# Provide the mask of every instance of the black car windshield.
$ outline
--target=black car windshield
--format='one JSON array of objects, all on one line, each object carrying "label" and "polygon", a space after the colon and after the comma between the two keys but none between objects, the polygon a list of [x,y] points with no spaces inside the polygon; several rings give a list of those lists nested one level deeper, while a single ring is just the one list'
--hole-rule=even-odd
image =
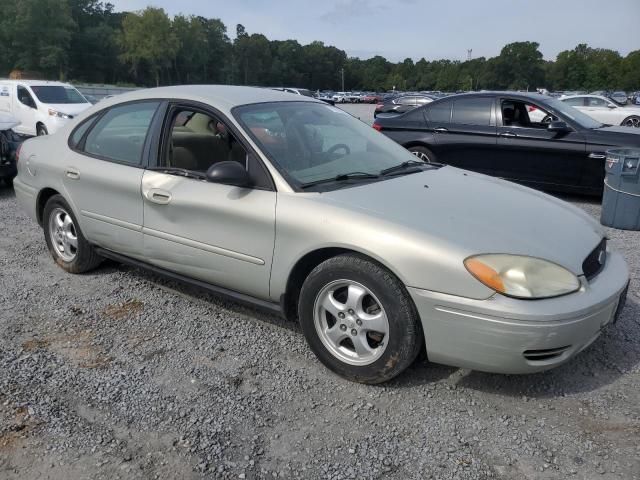
[{"label": "black car windshield", "polygon": [[[265,154],[299,186],[347,175],[351,181],[374,181],[384,170],[409,161],[415,161],[416,157],[387,137],[339,108],[312,102],[275,102],[239,106],[232,113]],[[406,173],[416,172],[408,168]],[[358,176],[350,175],[358,171]]]},{"label": "black car windshield", "polygon": [[549,98],[551,99],[544,99],[548,106],[552,107],[557,112],[567,117],[585,129],[593,129],[600,128],[604,126],[602,123],[595,120],[591,117],[574,108],[566,103],[557,99]]},{"label": "black car windshield", "polygon": [[77,104],[88,103],[86,99],[73,87],[57,86],[32,86],[31,88],[40,101],[45,104]]}]

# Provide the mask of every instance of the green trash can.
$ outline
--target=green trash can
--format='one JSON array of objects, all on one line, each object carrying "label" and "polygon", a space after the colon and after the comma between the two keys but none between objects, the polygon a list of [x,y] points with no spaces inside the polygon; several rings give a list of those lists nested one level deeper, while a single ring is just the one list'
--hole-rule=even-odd
[{"label": "green trash can", "polygon": [[619,149],[613,149],[606,152],[604,190],[601,214],[601,224],[615,228],[627,230],[640,230],[640,149],[623,148]]}]

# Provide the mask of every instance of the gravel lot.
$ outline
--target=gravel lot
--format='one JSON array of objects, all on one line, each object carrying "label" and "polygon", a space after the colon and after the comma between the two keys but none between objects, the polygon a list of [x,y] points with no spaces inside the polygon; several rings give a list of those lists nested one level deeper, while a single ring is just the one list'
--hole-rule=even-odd
[{"label": "gravel lot", "polygon": [[[399,378],[383,386],[365,386],[344,381],[327,371],[310,353],[298,326],[266,313],[243,307],[130,267],[107,262],[94,273],[78,276],[66,274],[54,264],[45,246],[42,231],[17,209],[13,190],[0,186],[0,414],[0,479],[224,478],[396,479],[566,479],[640,479],[640,362],[639,233],[610,230],[611,245],[622,251],[631,267],[633,280],[627,306],[618,324],[569,364],[549,372],[526,376],[492,375],[419,362]],[[593,201],[575,197],[567,199],[598,217],[600,206]],[[349,111],[365,116],[371,107],[348,106]]]}]

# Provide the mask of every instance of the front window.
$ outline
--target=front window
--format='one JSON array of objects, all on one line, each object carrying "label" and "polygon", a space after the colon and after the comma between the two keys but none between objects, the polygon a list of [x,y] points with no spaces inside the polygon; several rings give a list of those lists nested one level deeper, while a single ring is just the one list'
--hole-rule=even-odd
[{"label": "front window", "polygon": [[583,128],[590,129],[600,128],[604,125],[591,117],[557,99],[550,98],[545,100],[546,104],[556,112],[568,118]]},{"label": "front window", "polygon": [[342,175],[381,176],[383,170],[407,162],[415,162],[416,158],[404,148],[347,113],[335,107],[313,103],[299,102],[276,102],[235,107],[233,114],[264,153],[300,187],[315,182],[334,179]]},{"label": "front window", "polygon": [[88,103],[86,99],[74,88],[69,86],[32,86],[31,89],[40,101],[45,104],[79,104]]}]

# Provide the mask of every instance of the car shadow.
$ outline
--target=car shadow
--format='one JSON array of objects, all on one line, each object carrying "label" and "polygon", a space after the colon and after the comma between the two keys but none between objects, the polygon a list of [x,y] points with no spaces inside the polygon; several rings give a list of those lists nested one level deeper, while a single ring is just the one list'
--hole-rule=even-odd
[{"label": "car shadow", "polygon": [[5,198],[9,198],[14,197],[15,199],[15,193],[13,187],[8,185],[2,180],[0,180],[0,199]]},{"label": "car shadow", "polygon": [[255,318],[281,328],[302,334],[301,328],[297,322],[290,321],[279,315],[268,310],[223,297],[212,293],[203,288],[167,278],[150,271],[118,263],[111,260],[105,260],[103,266],[94,272],[106,274],[125,270],[128,274],[136,276],[139,280],[143,280],[154,284],[160,288],[191,300],[201,300],[213,306],[229,310],[235,313]]}]

